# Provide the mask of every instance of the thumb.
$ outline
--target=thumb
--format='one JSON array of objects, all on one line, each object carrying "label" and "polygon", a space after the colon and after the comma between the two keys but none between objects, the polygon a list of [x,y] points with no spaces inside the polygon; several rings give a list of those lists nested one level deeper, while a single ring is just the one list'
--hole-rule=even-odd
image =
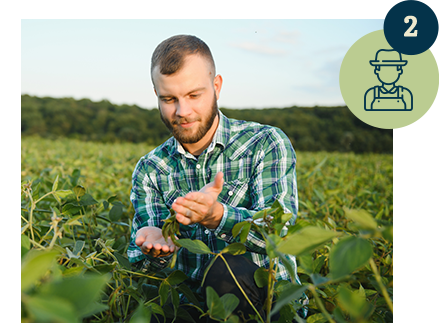
[{"label": "thumb", "polygon": [[217,189],[222,190],[222,189],[224,182],[224,176],[223,172],[218,172],[215,177],[214,180],[214,185],[213,187]]},{"label": "thumb", "polygon": [[136,236],[135,243],[137,246],[141,246],[146,240],[147,233],[145,231],[139,230],[138,229]]}]

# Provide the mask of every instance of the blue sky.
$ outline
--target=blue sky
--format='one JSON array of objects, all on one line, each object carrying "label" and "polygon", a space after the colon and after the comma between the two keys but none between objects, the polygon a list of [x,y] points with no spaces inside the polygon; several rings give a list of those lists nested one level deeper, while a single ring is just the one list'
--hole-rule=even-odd
[{"label": "blue sky", "polygon": [[159,42],[175,34],[193,34],[204,40],[210,47],[216,62],[217,72],[223,76],[224,81],[219,106],[234,108],[251,108],[327,105],[344,105],[339,88],[338,77],[342,59],[352,44],[367,33],[383,28],[383,19],[261,19],[167,20],[160,19],[130,20],[30,19],[21,21],[21,92],[32,95],[59,97],[89,98],[95,101],[106,99],[117,104],[134,104],[148,108],[156,107],[157,102],[152,87],[149,71],[150,56]]},{"label": "blue sky", "polygon": [[378,0],[269,0],[249,0],[243,1],[229,0],[215,1],[193,0],[189,1],[173,0],[161,1],[133,0],[39,0],[21,0],[21,15],[67,14],[100,13],[135,12],[142,11],[180,10],[209,9],[235,9],[258,8],[293,7],[326,6],[361,5],[375,5],[381,2]]}]

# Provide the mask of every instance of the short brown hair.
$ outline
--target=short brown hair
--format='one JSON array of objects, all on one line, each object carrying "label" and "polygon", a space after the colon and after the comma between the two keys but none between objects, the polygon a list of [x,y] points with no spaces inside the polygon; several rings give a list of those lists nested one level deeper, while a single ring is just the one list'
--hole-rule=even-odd
[{"label": "short brown hair", "polygon": [[161,74],[168,75],[174,74],[176,72],[181,68],[187,55],[198,54],[206,58],[212,66],[213,70],[213,75],[215,75],[215,66],[213,57],[208,46],[200,39],[191,35],[175,35],[161,42],[154,51],[151,60],[151,79],[153,70],[157,66],[159,66]]}]

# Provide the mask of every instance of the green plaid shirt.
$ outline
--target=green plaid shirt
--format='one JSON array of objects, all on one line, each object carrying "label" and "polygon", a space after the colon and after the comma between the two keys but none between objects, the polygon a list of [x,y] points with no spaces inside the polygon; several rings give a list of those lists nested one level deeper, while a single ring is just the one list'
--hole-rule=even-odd
[{"label": "green plaid shirt", "polygon": [[[162,220],[169,217],[171,205],[177,197],[184,196],[191,191],[198,191],[213,180],[216,174],[220,171],[224,173],[224,187],[217,200],[225,207],[222,220],[216,229],[210,230],[199,224],[180,226],[181,238],[197,239],[202,241],[214,252],[218,252],[231,243],[238,241],[238,237],[234,239],[231,232],[234,225],[243,221],[250,220],[257,211],[267,208],[277,199],[284,208],[284,212],[293,214],[290,223],[294,223],[297,215],[298,203],[295,166],[296,162],[295,152],[288,138],[280,129],[256,123],[229,119],[220,112],[220,122],[211,143],[198,158],[185,151],[181,144],[172,137],[164,143],[140,159],[134,171],[132,179],[132,189],[130,197],[135,211],[132,228],[130,244],[127,252],[130,261],[146,272],[156,272],[166,267],[172,257],[154,258],[143,254],[135,243],[136,231],[145,226],[163,227]],[[213,256],[209,254],[200,255],[191,253],[186,249],[180,248],[175,268],[184,272],[193,283],[192,287],[199,286],[203,276],[203,269]],[[259,266],[268,267],[269,261],[265,249],[265,242],[258,233],[250,231],[246,244],[247,250],[246,256]],[[284,266],[279,262],[277,279],[291,280]],[[292,264],[297,269],[294,256],[286,256]],[[294,281],[300,283],[296,273]]]}]

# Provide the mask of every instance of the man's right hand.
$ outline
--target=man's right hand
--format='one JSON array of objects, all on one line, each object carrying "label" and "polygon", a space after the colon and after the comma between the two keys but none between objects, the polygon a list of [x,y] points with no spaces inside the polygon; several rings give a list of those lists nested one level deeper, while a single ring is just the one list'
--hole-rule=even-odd
[{"label": "man's right hand", "polygon": [[166,242],[162,234],[162,229],[155,227],[143,227],[137,231],[135,243],[139,246],[143,254],[149,255],[155,258],[158,257],[165,257],[171,255],[175,251],[176,247],[169,236]]}]

